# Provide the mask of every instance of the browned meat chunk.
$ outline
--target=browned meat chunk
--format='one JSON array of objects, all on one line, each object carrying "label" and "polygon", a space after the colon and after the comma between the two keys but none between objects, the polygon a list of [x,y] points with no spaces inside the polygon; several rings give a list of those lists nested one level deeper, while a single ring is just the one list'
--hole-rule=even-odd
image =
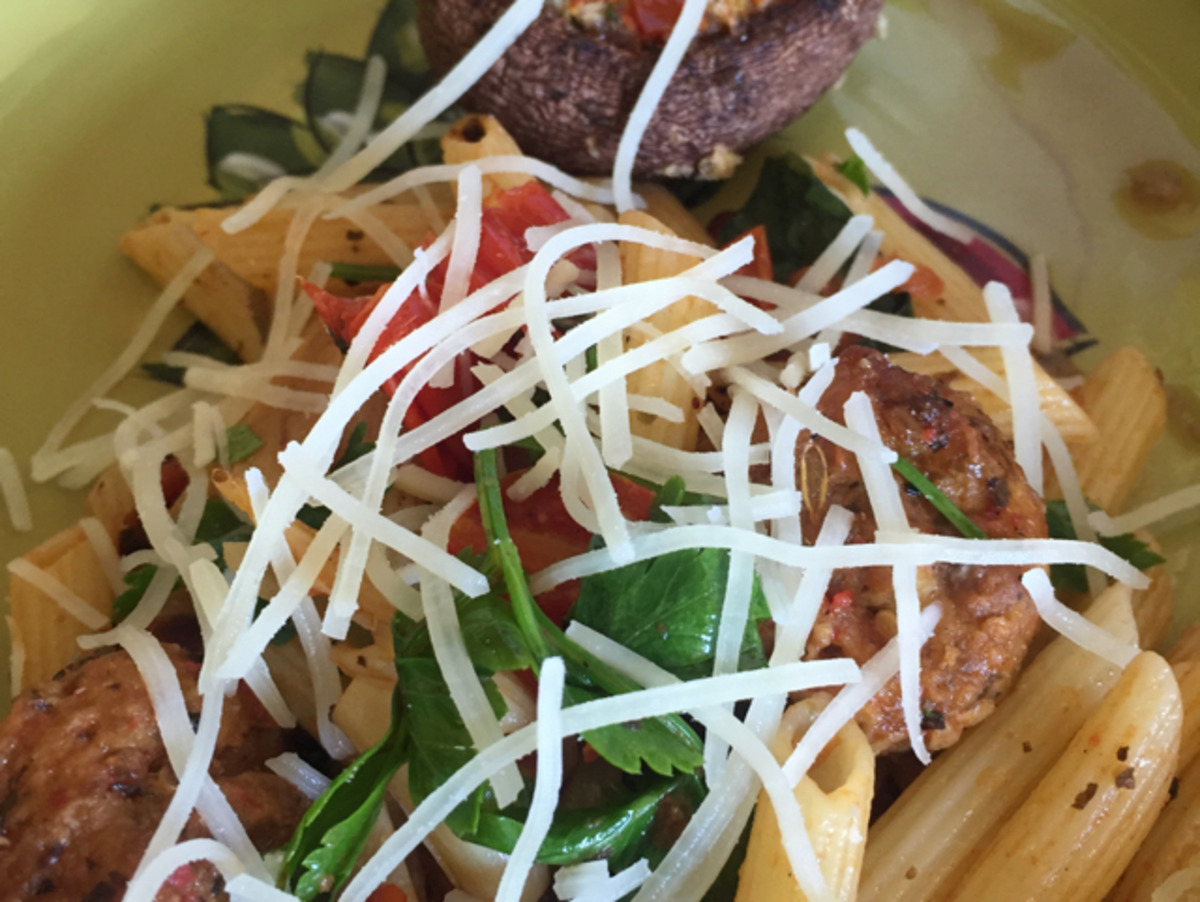
[{"label": "browned meat chunk", "polygon": [[[841,424],[844,404],[853,392],[863,391],[871,398],[884,442],[924,473],[991,538],[1046,537],[1043,500],[1031,489],[1006,442],[972,399],[936,380],[891,366],[879,352],[854,346],[840,355],[833,383],[818,405],[822,413]],[[941,602],[942,620],[922,651],[922,702],[924,738],[931,749],[945,748],[957,740],[963,730],[987,716],[1015,677],[1039,619],[1020,582],[1021,568],[937,565],[918,574],[922,605]],[[807,646],[809,658],[845,655],[864,663],[895,634],[895,605],[890,568],[836,570]],[[806,541],[814,540],[830,504],[845,507],[855,515],[848,543],[872,542],[877,526],[854,455],[822,438],[802,434],[797,454],[807,459],[807,506],[802,520]],[[876,751],[901,750],[909,745],[900,706],[899,680],[893,680],[858,716]],[[959,535],[958,531],[919,494],[897,477],[910,525],[925,533]]]},{"label": "browned meat chunk", "polygon": [[[37,899],[46,902],[117,902],[175,790],[176,780],[160,738],[148,694],[131,657],[116,650],[76,662],[50,682],[20,695],[0,731],[0,902]],[[212,773],[256,843],[263,850],[284,844],[308,803],[290,784],[263,768],[263,761],[287,749],[287,738],[249,693],[241,690],[226,702]],[[221,879],[214,869],[204,864],[179,869],[160,893],[159,902],[196,902],[223,897]],[[189,711],[197,715],[201,705],[196,689],[197,666],[175,646],[166,646],[180,676]],[[184,838],[207,835],[202,819],[194,814]]]}]

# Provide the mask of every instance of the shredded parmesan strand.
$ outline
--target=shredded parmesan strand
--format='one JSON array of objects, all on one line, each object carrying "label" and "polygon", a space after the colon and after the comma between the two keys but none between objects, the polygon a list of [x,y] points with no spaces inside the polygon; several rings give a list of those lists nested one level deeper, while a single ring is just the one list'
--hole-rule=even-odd
[{"label": "shredded parmesan strand", "polygon": [[[503,734],[490,702],[477,675],[463,639],[456,606],[448,585],[431,573],[424,572],[421,579],[421,595],[425,619],[434,655],[456,708],[476,748],[481,750],[499,741]],[[424,539],[445,550],[451,529],[457,519],[476,502],[473,487],[465,487],[457,498],[428,520],[422,532]],[[507,767],[493,777],[492,784],[498,803],[502,809],[516,800],[525,785],[516,767]]]},{"label": "shredded parmesan strand", "polygon": [[1060,602],[1056,596],[1048,575],[1043,569],[1030,569],[1022,577],[1022,583],[1033,600],[1041,618],[1055,630],[1079,646],[1092,652],[1120,668],[1126,667],[1139,652],[1137,646],[1119,639]]},{"label": "shredded parmesan strand", "polygon": [[934,210],[922,200],[860,130],[852,128],[846,131],[846,137],[854,151],[871,171],[896,197],[909,213],[931,228],[963,243],[971,242],[974,236],[971,230],[962,224]]},{"label": "shredded parmesan strand", "polygon": [[51,599],[59,608],[89,629],[96,631],[104,629],[109,619],[68,587],[59,582],[52,574],[34,564],[26,558],[22,557],[8,562],[7,569],[12,575],[28,583]]},{"label": "shredded parmesan strand", "polygon": [[9,448],[0,447],[0,491],[3,495],[10,522],[17,531],[24,532],[32,531],[33,525],[29,503],[19,468]]},{"label": "shredded parmesan strand", "polygon": [[865,215],[856,215],[850,217],[834,240],[821,253],[796,284],[798,290],[814,294],[819,294],[849,259],[871,231],[874,225],[872,217]]},{"label": "shredded parmesan strand", "polygon": [[1139,530],[1185,511],[1189,511],[1200,506],[1200,485],[1193,485],[1161,497],[1140,507],[1116,517],[1112,517],[1102,511],[1092,512],[1089,516],[1089,521],[1097,531],[1105,535],[1118,535]]},{"label": "shredded parmesan strand", "polygon": [[670,34],[635,103],[620,139],[614,160],[613,177],[615,200],[618,213],[635,209],[635,198],[632,188],[632,177],[638,151],[655,112],[667,90],[670,82],[681,63],[693,39],[700,29],[707,6],[707,0],[685,0]]},{"label": "shredded parmesan strand", "polygon": [[550,829],[560,793],[563,774],[562,739],[563,733],[562,710],[565,668],[562,658],[554,657],[543,660],[538,682],[537,720],[535,724],[537,744],[537,758],[534,790],[526,820],[508,861],[495,896],[496,902],[518,902],[529,872],[535,862],[537,854]]},{"label": "shredded parmesan strand", "polygon": [[[1039,494],[1043,492],[1042,433],[1040,422],[1040,403],[1032,358],[1027,348],[1003,347],[1002,353],[1013,416],[1013,439],[1015,456],[1031,487]],[[1020,320],[1008,288],[1000,282],[991,282],[984,288],[983,295],[991,319],[998,323],[1019,324]]]},{"label": "shredded parmesan strand", "polygon": [[209,249],[203,247],[194,254],[164,288],[159,297],[150,308],[134,335],[118,356],[71,406],[50,431],[42,445],[32,457],[32,476],[35,481],[44,482],[66,469],[58,455],[66,438],[87,412],[94,400],[103,396],[133,368],[144,355],[163,323],[195,280],[215,257]]},{"label": "shredded parmesan strand", "polygon": [[699,372],[761,360],[798,342],[841,320],[907,281],[913,271],[912,264],[895,260],[861,280],[814,304],[786,318],[772,334],[747,334],[696,347],[683,356],[683,366],[690,371]]},{"label": "shredded parmesan strand", "polygon": [[[984,566],[1010,566],[1070,563],[1089,565],[1136,589],[1145,589],[1150,579],[1122,558],[1095,543],[1054,539],[1011,539],[979,540],[920,533],[891,536],[878,532],[876,542],[820,550],[721,525],[668,527],[641,530],[632,536],[634,562],[689,548],[720,548],[745,550],[760,558],[791,567],[830,566],[834,569],[904,565],[925,566],[942,563]],[[570,558],[541,570],[530,578],[530,589],[537,595],[560,583],[621,567],[608,549],[601,548]]]}]

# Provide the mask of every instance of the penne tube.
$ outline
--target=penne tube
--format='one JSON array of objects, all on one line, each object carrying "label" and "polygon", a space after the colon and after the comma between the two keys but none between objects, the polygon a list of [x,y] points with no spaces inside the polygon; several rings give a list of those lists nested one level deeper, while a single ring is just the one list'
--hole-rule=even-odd
[{"label": "penne tube", "polygon": [[[1174,610],[1174,581],[1162,565],[1147,570],[1147,575],[1152,579],[1149,588],[1134,593],[1133,610],[1138,627],[1139,645],[1144,648],[1155,648],[1165,639],[1170,627]],[[1139,535],[1145,540],[1149,536]]]},{"label": "penne tube", "polygon": [[[516,142],[495,117],[486,115],[467,115],[462,118],[442,137],[440,142],[445,163],[453,165],[470,162],[488,157],[522,155],[522,151]],[[497,173],[484,176],[485,188],[501,191],[517,187],[531,180],[532,176],[520,173]]]},{"label": "penne tube", "polygon": [[89,514],[101,522],[114,544],[118,544],[121,532],[129,525],[131,516],[135,513],[134,499],[118,464],[113,463],[104,471],[88,492],[86,503]]},{"label": "penne tube", "polygon": [[940,278],[944,286],[941,297],[931,300],[913,295],[915,315],[923,318],[975,322],[988,321],[988,317],[981,290],[965,271],[910,225],[877,194],[863,195],[860,189],[839,173],[829,159],[810,159],[814,172],[823,183],[837,192],[853,213],[871,216],[884,236],[880,251],[885,255],[902,259],[915,265],[928,267]]},{"label": "penne tube", "polygon": [[[48,595],[19,576],[12,574],[10,578],[8,605],[15,635],[19,637],[25,653],[19,685],[13,690],[20,690],[47,680],[69,663],[78,651],[77,638],[95,631],[69,614]],[[110,615],[114,595],[107,574],[82,527],[75,525],[57,534],[25,555],[23,559],[44,572],[106,618]]]},{"label": "penne tube", "polygon": [[1200,660],[1192,660],[1172,664],[1179,685],[1184,708],[1184,721],[1181,733],[1179,771],[1189,767],[1193,761],[1200,757]]},{"label": "penne tube", "polygon": [[294,639],[282,645],[268,645],[262,654],[273,680],[299,723],[310,735],[317,736],[319,732],[317,722],[313,679],[300,642]]},{"label": "penne tube", "polygon": [[1167,659],[1172,665],[1189,660],[1200,660],[1200,624],[1193,624],[1182,631],[1167,653]]},{"label": "penne tube", "polygon": [[[1011,406],[976,381],[963,374],[941,354],[920,355],[906,352],[900,352],[888,355],[892,363],[912,372],[939,377],[952,388],[970,394],[1006,437],[1011,439],[1013,424]],[[1088,444],[1097,438],[1098,431],[1085,410],[1043,369],[1035,361],[1034,370],[1041,410],[1059,432],[1068,444],[1074,447]],[[1004,369],[1001,351],[997,348],[977,348],[970,350],[973,356],[998,375],[1003,375]]]},{"label": "penne tube", "polygon": [[[996,832],[1058,758],[1076,731],[1118,679],[1118,669],[1062,636],[1053,641],[1028,665],[1011,696],[1000,704],[995,713],[932,763],[873,826],[858,897],[865,902],[909,902],[950,898],[960,878]],[[1137,642],[1129,588],[1117,584],[1108,588],[1086,611],[1089,620],[1123,640]]]},{"label": "penne tube", "polygon": [[[867,826],[874,789],[875,758],[863,732],[852,721],[836,735],[812,769],[796,786],[795,793],[805,817],[805,827],[830,891],[829,898],[838,902],[852,902],[856,896],[867,833]],[[790,867],[776,816],[765,790],[759,794],[745,859],[739,872],[736,902],[767,900],[774,902],[804,902],[808,898],[800,889]],[[775,745],[775,754],[783,761],[820,710],[811,699],[795,704],[785,713]]]},{"label": "penne tube", "polygon": [[[1178,872],[1200,868],[1200,761],[1193,761],[1178,777],[1176,790],[1117,884],[1106,898],[1106,902],[1157,902],[1156,891]],[[1189,896],[1173,897],[1186,900]]]},{"label": "penne tube", "polygon": [[685,239],[704,245],[715,246],[715,242],[703,225],[671,192],[661,185],[653,183],[640,183],[636,190],[645,203],[645,213],[655,219],[672,232]]},{"label": "penne tube", "polygon": [[[683,413],[682,422],[672,422],[649,413],[635,412],[630,416],[631,431],[636,435],[680,450],[694,450],[699,432],[696,411],[700,405],[691,385],[669,361],[660,361],[628,375],[627,393],[659,398],[680,408]],[[662,251],[634,243],[622,243],[620,251],[625,283],[630,284],[677,275],[699,262],[696,258]],[[680,328],[692,321],[716,311],[710,303],[694,297],[686,297],[647,319],[653,327],[664,333]],[[669,234],[665,226],[646,213],[636,211],[622,214],[619,222]],[[628,332],[625,337],[626,351],[645,343],[644,336],[636,332]]]},{"label": "penne tube", "polygon": [[1161,374],[1141,352],[1131,347],[1124,347],[1114,352],[1086,377],[1076,396],[1084,410],[1090,415],[1098,430],[1097,440],[1075,454],[1076,469],[1086,497],[1111,514],[1119,512],[1145,466],[1152,448],[1166,426],[1166,397]]},{"label": "penne tube", "polygon": [[[244,360],[253,361],[262,357],[265,335],[271,318],[271,305],[265,293],[241,277],[218,257],[200,274],[183,295],[182,304],[214,332]],[[141,225],[126,233],[120,243],[121,250],[160,286],[166,285],[204,244],[191,227],[172,218],[169,211],[160,211]]]},{"label": "penne tube", "polygon": [[[273,298],[277,289],[279,263],[295,209],[283,206],[271,210],[252,226],[233,235],[226,233],[221,225],[233,212],[227,207],[199,208],[193,210],[163,209],[138,229],[154,222],[160,217],[188,226],[222,263],[248,283]],[[350,263],[371,266],[393,266],[396,262],[389,253],[354,223],[344,219],[328,219],[318,216],[306,235],[298,257],[296,273],[306,276],[319,261]],[[417,202],[409,200],[378,204],[369,208],[371,215],[384,228],[409,247],[415,247],[440,230]],[[448,221],[453,215],[452,195],[446,185],[432,185],[427,187],[438,212]]]},{"label": "penne tube", "polygon": [[1149,831],[1165,800],[1175,769],[1182,712],[1178,687],[1168,664],[1154,652],[1143,652],[1128,666],[1116,686],[1082,726],[1050,770],[998,832],[993,842],[954,889],[957,898],[976,900],[1037,900],[1041,902],[1098,902],[1111,889]]}]

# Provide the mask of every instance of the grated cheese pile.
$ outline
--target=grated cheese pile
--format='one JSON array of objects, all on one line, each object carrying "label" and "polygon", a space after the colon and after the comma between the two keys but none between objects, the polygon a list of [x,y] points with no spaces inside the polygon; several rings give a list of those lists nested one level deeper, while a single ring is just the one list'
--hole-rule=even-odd
[{"label": "grated cheese pile", "polygon": [[[611,185],[584,183],[531,158],[507,157],[418,169],[352,197],[342,194],[460,97],[541,12],[541,0],[519,0],[432,93],[367,141],[386,73],[373,59],[343,143],[311,180],[282,176],[224,223],[235,234],[281,202],[294,206],[264,360],[239,368],[184,357],[185,388],[139,409],[122,409],[120,425],[106,438],[66,444],[73,427],[142,356],[166,315],[213,258],[202,251],[168,285],[130,346],[65,415],[33,459],[33,478],[80,484],[116,460],[130,485],[152,549],[121,561],[95,528],[86,531],[116,589],[124,572],[148,562],[159,568],[139,608],[116,629],[65,586],[23,559],[8,567],[93,631],[83,646],[121,645],[132,655],[148,686],[179,786],[125,898],[147,901],[180,864],[204,858],[218,866],[234,899],[287,900],[208,774],[224,697],[243,679],[281,725],[295,720],[262,659],[272,638],[289,621],[297,628],[316,700],[318,739],[337,758],[352,749],[329,715],[342,690],[330,650],[358,618],[364,586],[381,587],[409,617],[427,622],[436,659],[479,754],[424,799],[366,862],[340,898],[364,902],[471,792],[488,782],[503,805],[522,790],[517,761],[538,752],[531,810],[495,898],[518,900],[558,801],[563,737],[640,718],[686,712],[708,728],[704,754],[709,794],[657,869],[641,862],[615,875],[602,862],[562,869],[554,880],[559,899],[592,902],[634,892],[638,901],[699,898],[715,876],[746,824],[761,786],[775,807],[792,871],[809,899],[827,893],[792,790],[831,738],[887,681],[899,675],[912,747],[925,759],[919,708],[920,650],[940,616],[936,606],[920,609],[916,569],[939,562],[1026,566],[1026,585],[1046,620],[1078,643],[1122,664],[1134,651],[1059,605],[1040,567],[1052,563],[1080,563],[1133,586],[1145,586],[1143,575],[1106,549],[1086,541],[958,539],[915,532],[907,522],[869,397],[853,395],[840,426],[815,409],[833,376],[829,336],[851,331],[921,353],[939,350],[1012,404],[1017,460],[1040,489],[1043,446],[1049,450],[1083,538],[1168,515],[1197,499],[1194,491],[1117,523],[1085,512],[1058,434],[1040,412],[1029,347],[1034,330],[1018,321],[1006,288],[987,287],[988,324],[912,321],[864,309],[911,277],[914,267],[898,260],[873,269],[882,238],[870,216],[854,216],[794,289],[737,273],[754,258],[750,238],[721,250],[629,225],[595,221],[582,203],[637,207],[630,174],[642,135],[704,12],[705,0],[689,0],[621,140]],[[569,635],[644,689],[563,708],[562,661],[544,661],[535,720],[506,733],[487,700],[465,648],[451,592],[477,597],[489,589],[486,577],[447,551],[450,527],[474,501],[474,489],[424,471],[418,455],[466,429],[465,446],[475,452],[535,437],[548,452],[508,493],[525,498],[557,478],[567,512],[605,545],[530,575],[532,592],[681,549],[727,548],[730,563],[712,676],[685,683],[579,623]],[[338,371],[291,362],[308,310],[294,289],[299,248],[318,217],[341,219],[375,236],[384,228],[370,211],[379,202],[437,183],[457,185],[457,213],[427,249],[415,252],[382,238],[405,269],[359,330]],[[204,466],[230,460],[225,426],[241,419],[252,401],[317,415],[312,430],[278,454],[283,473],[271,489],[255,470],[246,477],[256,528],[236,569],[221,568],[195,539],[207,487]],[[799,660],[835,568],[891,567],[897,602],[897,637],[861,669],[848,659]],[[528,174],[556,189],[572,219],[530,233],[533,261],[482,287],[470,289],[480,242],[485,175]],[[857,455],[879,525],[875,543],[847,545],[850,513],[834,508],[812,546],[800,535],[795,445],[806,428]],[[629,411],[681,419],[680,406],[629,391],[629,376],[664,362],[684,375],[701,400],[714,382],[733,386],[728,419],[699,404],[699,421],[715,451],[688,453],[630,433]],[[173,669],[147,628],[178,578],[187,583],[205,637],[200,724],[189,723]],[[622,512],[607,466],[657,481],[679,474],[689,489],[718,496],[723,505],[668,508],[670,523],[631,523]],[[783,766],[768,751],[789,693],[820,686],[842,686]],[[449,261],[440,314],[370,358],[398,308],[442,261]],[[478,392],[411,429],[401,428],[421,389],[447,385],[460,354],[480,353]],[[762,581],[779,632],[767,671],[736,671],[756,574]],[[367,402],[401,372],[372,452],[331,473],[341,437]],[[700,261],[680,275],[624,284],[618,243],[689,255]],[[921,202],[860,132],[847,136],[870,168],[921,220],[958,238],[963,231]],[[298,559],[284,536],[307,503],[332,511]],[[191,481],[178,510],[168,508],[158,474],[170,454],[183,461]],[[645,321],[689,297],[709,301],[711,312],[665,332]],[[432,503],[410,518],[383,514],[384,496],[393,484]],[[0,454],[0,479],[15,527],[28,522],[15,469]],[[271,766],[312,796],[323,781],[296,759]],[[586,287],[564,258],[586,246],[596,249],[599,270]],[[965,347],[1001,348],[1005,382],[974,364]],[[323,616],[311,596],[323,568],[336,564],[336,577]],[[200,811],[216,838],[178,842],[192,810]],[[287,389],[272,383],[279,375],[322,381],[329,391]],[[837,291],[820,294],[847,263],[850,275]],[[751,468],[767,464],[771,481],[754,482]],[[623,337],[639,331],[649,339],[627,350]],[[515,360],[500,350],[523,331]],[[555,323],[587,317],[564,334]],[[473,428],[503,411],[503,424]],[[754,432],[760,416],[770,432],[765,440]],[[748,700],[748,713],[735,717],[734,703]],[[786,365],[763,361],[787,351]]]}]

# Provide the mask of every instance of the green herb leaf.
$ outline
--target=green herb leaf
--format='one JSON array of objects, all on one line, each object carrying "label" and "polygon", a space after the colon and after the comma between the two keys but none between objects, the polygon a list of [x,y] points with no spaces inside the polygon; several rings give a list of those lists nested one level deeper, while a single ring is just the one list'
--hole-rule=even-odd
[{"label": "green herb leaf", "polygon": [[158,567],[151,563],[135,568],[124,575],[124,583],[128,588],[114,599],[111,611],[111,622],[115,625],[119,624],[133,612],[141,601],[158,571]]},{"label": "green herb leaf", "polygon": [[516,620],[535,658],[534,670],[538,670],[540,663],[549,653],[538,620],[539,610],[528,587],[518,549],[512,539],[507,526],[497,467],[497,455],[494,448],[475,454],[475,471],[480,514],[491,558],[503,575]]},{"label": "green herb leaf", "polygon": [[228,454],[230,463],[237,463],[249,457],[263,446],[263,441],[249,426],[243,423],[239,423],[227,428]]},{"label": "green herb leaf", "polygon": [[[516,619],[537,665],[551,653],[562,655],[567,669],[568,686],[563,697],[570,702],[575,698],[596,697],[587,693],[596,689],[606,694],[619,694],[641,688],[587,652],[564,635],[538,607],[530,594],[517,549],[508,532],[496,463],[495,449],[475,454],[476,480],[482,521],[492,560],[503,575]],[[601,755],[618,767],[630,773],[638,773],[643,763],[659,773],[669,774],[674,770],[689,774],[702,764],[702,748],[699,739],[682,718],[673,716],[645,721],[630,730],[619,726],[597,732],[597,740],[591,743]]]},{"label": "green herb leaf", "polygon": [[297,520],[315,530],[320,530],[332,512],[325,506],[306,504],[300,508],[297,514]]},{"label": "green herb leaf", "polygon": [[[646,788],[637,790],[618,788],[615,795],[603,805],[557,812],[552,825],[537,854],[538,862],[562,867],[601,858],[615,864],[610,869],[615,871],[641,857],[650,858],[652,867],[666,850],[662,850],[656,855],[644,842],[661,804],[670,796],[685,815],[694,810],[703,794],[699,779],[692,774],[668,779],[654,778]],[[484,812],[481,816],[478,830],[469,837],[470,841],[506,853],[512,852],[524,822],[514,817]]]},{"label": "green herb leaf", "polygon": [[244,105],[216,106],[209,112],[206,123],[206,153],[210,185],[220,191],[224,200],[239,200],[252,193],[280,174],[302,175],[314,172],[326,155],[310,130],[300,123],[271,111]]},{"label": "green herb leaf", "polygon": [[347,440],[345,451],[332,463],[331,472],[336,471],[350,464],[374,450],[376,443],[365,440],[368,424],[364,421],[360,421],[353,428]]},{"label": "green herb leaf", "polygon": [[[1099,536],[1099,544],[1143,571],[1166,561],[1145,543],[1132,534],[1123,534],[1115,536]],[[1084,593],[1089,589],[1086,570],[1083,565],[1060,564],[1051,566],[1051,581],[1055,588],[1061,591]],[[1065,503],[1061,500],[1051,500],[1046,504],[1046,516],[1049,535],[1053,538],[1074,540],[1078,538]]]},{"label": "green herb leaf", "polygon": [[[309,808],[284,850],[284,861],[278,884],[305,902],[330,899],[350,876],[381,809],[389,781],[407,758],[408,735],[403,714],[403,696],[399,684],[393,693],[391,723],[385,735],[344,770]],[[392,641],[399,647],[403,637],[394,624]]]},{"label": "green herb leaf", "polygon": [[[598,631],[685,680],[711,675],[728,574],[729,553],[721,549],[687,549],[584,578],[581,582],[579,599],[572,611],[572,618]],[[743,637],[740,664],[742,670],[764,667],[766,662],[756,624],[770,615],[761,588],[755,579],[750,618]]]},{"label": "green herb leaf", "polygon": [[870,194],[870,185],[869,178],[865,164],[857,155],[853,155],[836,166],[836,170],[857,186],[864,196]]},{"label": "green herb leaf", "polygon": [[777,279],[786,282],[799,268],[810,266],[824,249],[831,243],[851,216],[851,212],[813,173],[808,163],[796,154],[769,158],[764,164],[756,187],[745,205],[726,219],[719,230],[718,241],[723,245],[759,224],[766,227],[768,243]]},{"label": "green herb leaf", "polygon": [[899,457],[892,465],[895,470],[916,489],[953,525],[967,538],[982,539],[987,537],[986,533],[978,526],[959,508],[930,480],[913,464],[903,457]]}]

